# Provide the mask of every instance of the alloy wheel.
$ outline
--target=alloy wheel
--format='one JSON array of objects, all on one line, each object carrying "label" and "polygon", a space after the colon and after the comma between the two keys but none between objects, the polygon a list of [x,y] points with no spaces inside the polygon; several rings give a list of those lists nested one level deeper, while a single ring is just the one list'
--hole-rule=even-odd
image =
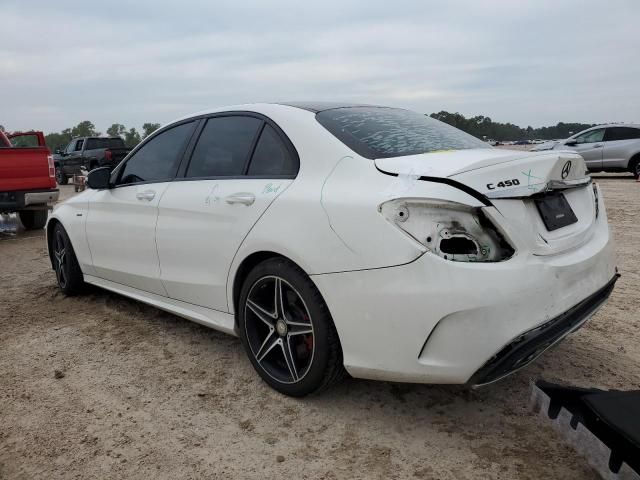
[{"label": "alloy wheel", "polygon": [[245,332],[251,352],[259,366],[270,376],[278,382],[287,384],[296,383],[303,379],[308,372],[313,362],[315,348],[314,329],[309,311],[301,296],[295,288],[285,280],[277,276],[266,276],[257,280],[250,289],[244,308]]},{"label": "alloy wheel", "polygon": [[64,289],[66,287],[68,280],[68,272],[66,244],[62,231],[58,230],[55,232],[54,247],[54,269],[59,286]]}]

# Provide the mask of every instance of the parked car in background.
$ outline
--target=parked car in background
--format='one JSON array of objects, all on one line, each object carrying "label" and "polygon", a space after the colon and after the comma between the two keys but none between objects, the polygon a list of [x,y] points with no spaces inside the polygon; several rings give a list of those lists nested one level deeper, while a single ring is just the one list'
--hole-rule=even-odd
[{"label": "parked car in background", "polygon": [[39,229],[44,227],[47,220],[49,204],[57,200],[59,194],[54,176],[54,168],[52,155],[46,146],[43,133],[34,131],[21,133],[6,134],[0,130],[0,213],[12,213],[17,212],[23,226],[27,229]]},{"label": "parked car in background", "polygon": [[618,276],[604,204],[598,187],[587,174],[583,159],[575,153],[501,150],[429,116],[402,109],[327,103],[251,104],[201,112],[172,122],[145,139],[112,173],[107,167],[94,170],[88,176],[89,189],[57,206],[47,226],[47,246],[60,289],[67,295],[79,293],[86,282],[147,303],[239,337],[256,371],[269,385],[283,393],[299,397],[322,389],[342,378],[345,368],[353,377],[409,382],[481,385],[495,381],[524,366],[579,327],[606,301]]},{"label": "parked car in background", "polygon": [[54,160],[56,172],[56,181],[62,185],[67,184],[69,176],[80,175],[83,169],[89,171],[99,167],[108,167],[113,168],[129,153],[130,149],[126,147],[123,139],[119,137],[80,137],[72,139],[63,151],[57,151]]},{"label": "parked car in background", "polygon": [[579,153],[584,159],[587,167],[590,171],[621,172],[631,172],[637,180],[640,176],[640,125],[619,124],[601,125],[584,130],[564,140],[546,143],[533,148],[532,151],[558,150],[569,150]]}]

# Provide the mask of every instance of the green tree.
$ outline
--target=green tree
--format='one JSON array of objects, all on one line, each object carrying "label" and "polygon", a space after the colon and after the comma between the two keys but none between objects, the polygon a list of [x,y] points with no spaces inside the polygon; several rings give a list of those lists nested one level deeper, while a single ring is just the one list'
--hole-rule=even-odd
[{"label": "green tree", "polygon": [[567,124],[560,122],[556,126],[536,128],[529,126],[525,129],[510,123],[493,122],[491,118],[480,115],[471,118],[467,118],[463,115],[459,113],[452,113],[443,111],[429,115],[432,117],[449,124],[481,139],[484,137],[504,141],[530,139],[547,139],[547,140],[567,138],[572,130],[575,133],[593,126],[592,124],[571,123]]},{"label": "green tree", "polygon": [[155,131],[160,128],[160,124],[158,123],[144,123],[142,127],[143,131],[142,139],[144,139],[150,135]]},{"label": "green tree", "polygon": [[133,127],[132,126],[124,135],[124,139],[127,146],[131,148],[135,147],[141,141],[141,137],[138,131]]},{"label": "green tree", "polygon": [[100,136],[102,133],[95,131],[95,125],[90,121],[86,120],[81,122],[76,126],[71,129],[71,133],[72,137]]},{"label": "green tree", "polygon": [[58,133],[50,133],[45,136],[45,142],[47,146],[50,150],[54,152],[58,150],[62,151],[68,144],[72,138],[71,130],[72,129],[68,128]]},{"label": "green tree", "polygon": [[112,137],[123,136],[126,134],[126,128],[124,125],[117,123],[113,123],[106,131],[107,135]]}]

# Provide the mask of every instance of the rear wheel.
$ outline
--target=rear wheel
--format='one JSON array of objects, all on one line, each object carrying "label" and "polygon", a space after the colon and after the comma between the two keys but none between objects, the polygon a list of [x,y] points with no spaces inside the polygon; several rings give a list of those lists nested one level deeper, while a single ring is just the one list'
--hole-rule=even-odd
[{"label": "rear wheel", "polygon": [[50,248],[52,252],[53,264],[57,282],[61,290],[67,295],[74,295],[82,292],[85,287],[83,276],[69,238],[65,230],[59,222],[54,228],[53,235]]},{"label": "rear wheel", "polygon": [[285,259],[275,258],[262,262],[251,271],[244,282],[239,301],[239,328],[244,347],[255,369],[267,384],[280,392],[292,396],[303,396],[323,390],[344,376],[342,353],[336,330],[327,307],[315,285],[299,267]]},{"label": "rear wheel", "polygon": [[61,167],[56,167],[55,171],[55,175],[56,181],[59,185],[66,185],[68,182],[68,178],[64,172],[63,171]]},{"label": "rear wheel", "polygon": [[46,225],[48,214],[48,209],[45,208],[40,210],[25,210],[19,211],[19,215],[21,223],[23,224],[24,228],[28,230],[41,229]]}]

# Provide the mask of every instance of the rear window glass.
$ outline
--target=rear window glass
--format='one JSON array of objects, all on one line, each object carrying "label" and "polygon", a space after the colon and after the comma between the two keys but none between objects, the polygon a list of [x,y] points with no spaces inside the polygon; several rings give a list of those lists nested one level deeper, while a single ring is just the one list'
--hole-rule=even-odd
[{"label": "rear window glass", "polygon": [[10,140],[12,146],[18,148],[33,148],[39,146],[39,140],[37,135],[33,134],[26,134],[13,137]]},{"label": "rear window glass", "polygon": [[87,150],[99,149],[114,148],[125,148],[124,141],[120,138],[91,138],[87,140]]},{"label": "rear window glass", "polygon": [[454,127],[427,116],[407,110],[381,107],[350,107],[325,110],[316,115],[317,121],[357,154],[369,159],[405,156],[444,150],[455,150],[475,148],[492,148],[484,142]]}]

